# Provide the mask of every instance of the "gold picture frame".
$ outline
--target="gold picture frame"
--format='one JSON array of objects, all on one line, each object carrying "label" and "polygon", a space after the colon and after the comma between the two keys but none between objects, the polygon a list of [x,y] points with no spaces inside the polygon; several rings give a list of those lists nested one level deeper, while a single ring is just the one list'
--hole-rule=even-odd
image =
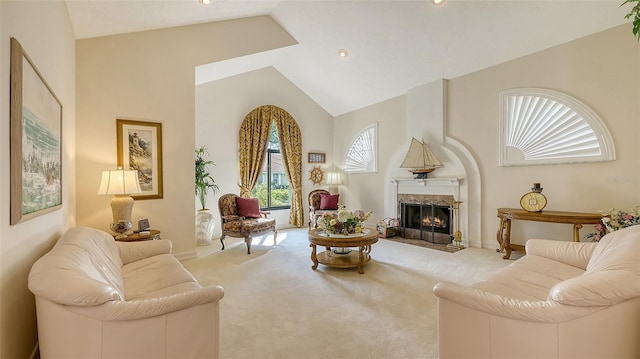
[{"label": "gold picture frame", "polygon": [[326,155],[325,153],[315,152],[309,152],[308,155],[308,163],[325,163],[326,161]]},{"label": "gold picture frame", "polygon": [[17,40],[11,37],[10,88],[10,170],[10,221],[11,225],[48,213],[62,207],[62,104]]},{"label": "gold picture frame", "polygon": [[162,124],[157,122],[151,122],[121,119],[116,119],[117,135],[117,164],[124,169],[138,170],[138,180],[143,193],[132,195],[135,200],[158,199],[163,199],[162,145]]}]

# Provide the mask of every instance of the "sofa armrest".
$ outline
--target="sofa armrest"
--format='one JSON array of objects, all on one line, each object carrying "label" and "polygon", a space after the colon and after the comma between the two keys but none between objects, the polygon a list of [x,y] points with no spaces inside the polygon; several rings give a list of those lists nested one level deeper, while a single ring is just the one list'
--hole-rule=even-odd
[{"label": "sofa armrest", "polygon": [[531,239],[526,242],[526,255],[535,255],[551,259],[557,261],[585,270],[595,248],[598,243],[592,242],[573,242],[539,239]]},{"label": "sofa armrest", "polygon": [[496,294],[473,288],[446,282],[440,282],[433,289],[435,295],[441,299],[445,299],[471,309],[492,315],[518,320],[535,322],[558,323],[564,322],[582,317],[605,308],[597,306],[587,307],[579,307],[563,305],[553,301],[537,301],[521,300],[500,296]]},{"label": "sofa armrest", "polygon": [[168,240],[149,240],[151,241],[129,242],[116,242],[120,257],[124,265],[129,263],[160,254],[170,254],[172,250],[172,243]]},{"label": "sofa armrest", "polygon": [[224,289],[220,286],[215,285],[195,290],[163,297],[149,299],[126,301],[111,301],[99,306],[86,307],[78,306],[70,306],[66,308],[75,313],[92,318],[104,321],[124,321],[148,318],[188,309],[195,306],[220,301],[224,295]]}]

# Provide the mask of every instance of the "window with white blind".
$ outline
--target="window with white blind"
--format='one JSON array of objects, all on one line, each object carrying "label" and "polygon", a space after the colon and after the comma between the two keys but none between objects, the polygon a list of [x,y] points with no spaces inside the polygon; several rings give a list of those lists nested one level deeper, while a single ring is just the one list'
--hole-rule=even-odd
[{"label": "window with white blind", "polygon": [[499,165],[504,166],[606,161],[615,160],[615,150],[610,133],[596,113],[577,99],[556,91],[534,88],[522,88],[503,91],[500,96],[500,104]]},{"label": "window with white blind", "polygon": [[346,155],[344,166],[344,171],[352,173],[360,173],[377,172],[377,123],[363,129],[354,139]]}]

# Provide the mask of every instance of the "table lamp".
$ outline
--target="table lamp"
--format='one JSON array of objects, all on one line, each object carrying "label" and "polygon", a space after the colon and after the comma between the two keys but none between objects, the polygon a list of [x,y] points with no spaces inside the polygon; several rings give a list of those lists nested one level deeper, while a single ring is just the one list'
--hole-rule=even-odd
[{"label": "table lamp", "polygon": [[128,195],[142,192],[139,184],[137,170],[124,170],[120,168],[116,170],[103,171],[100,186],[98,192],[99,195],[111,195],[115,196],[111,200],[111,205],[113,218],[113,222],[110,227],[115,232],[120,233],[116,238],[120,239],[127,237],[125,233],[132,228],[131,217],[134,199]]},{"label": "table lamp", "polygon": [[329,189],[335,188],[337,193],[337,186],[341,184],[341,177],[339,172],[327,172],[327,175],[326,184],[329,185]]}]

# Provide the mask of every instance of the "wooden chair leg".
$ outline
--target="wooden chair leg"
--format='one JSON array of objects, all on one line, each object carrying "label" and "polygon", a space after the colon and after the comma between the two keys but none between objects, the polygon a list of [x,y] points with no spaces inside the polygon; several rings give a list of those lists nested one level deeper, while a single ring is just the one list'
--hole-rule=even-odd
[{"label": "wooden chair leg", "polygon": [[224,240],[225,236],[224,232],[220,238],[220,241],[222,245],[222,250],[226,249],[225,248]]},{"label": "wooden chair leg", "polygon": [[247,247],[247,254],[251,254],[250,250],[252,239],[252,237],[250,236],[246,237],[245,236],[245,240]]}]

